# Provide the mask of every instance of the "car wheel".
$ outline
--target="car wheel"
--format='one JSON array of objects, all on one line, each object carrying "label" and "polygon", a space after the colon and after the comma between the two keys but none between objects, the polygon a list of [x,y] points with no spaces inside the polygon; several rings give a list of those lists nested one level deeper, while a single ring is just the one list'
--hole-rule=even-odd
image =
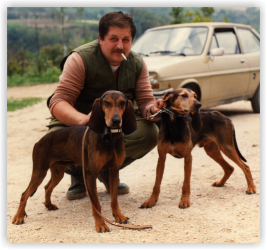
[{"label": "car wheel", "polygon": [[188,84],[182,87],[185,88],[189,89],[195,92],[197,96],[197,100],[200,101],[201,97],[200,89],[199,88],[196,84],[191,83],[189,84]]},{"label": "car wheel", "polygon": [[259,85],[254,95],[251,99],[250,102],[251,100],[251,104],[254,112],[256,113],[260,113],[260,85]]}]

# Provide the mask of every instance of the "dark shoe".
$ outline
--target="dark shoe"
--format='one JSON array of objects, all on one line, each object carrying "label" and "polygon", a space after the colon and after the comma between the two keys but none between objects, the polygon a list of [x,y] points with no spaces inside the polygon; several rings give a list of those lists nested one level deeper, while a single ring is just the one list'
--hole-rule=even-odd
[{"label": "dark shoe", "polygon": [[[105,186],[108,193],[110,193],[109,180],[109,170],[107,169],[103,170],[101,170],[98,176],[99,181],[103,183]],[[118,193],[116,194],[121,195],[129,193],[129,188],[126,184],[122,183],[121,184],[119,179],[118,188]]]},{"label": "dark shoe", "polygon": [[86,195],[86,190],[83,179],[83,176],[72,176],[71,174],[71,185],[66,194],[67,199],[70,200],[74,200],[84,198]]}]

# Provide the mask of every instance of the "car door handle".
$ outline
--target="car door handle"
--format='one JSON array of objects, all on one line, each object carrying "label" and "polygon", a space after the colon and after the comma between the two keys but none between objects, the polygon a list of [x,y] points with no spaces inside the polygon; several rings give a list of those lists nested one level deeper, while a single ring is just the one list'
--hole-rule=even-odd
[{"label": "car door handle", "polygon": [[244,59],[240,59],[241,64],[242,63],[245,63],[247,61]]}]

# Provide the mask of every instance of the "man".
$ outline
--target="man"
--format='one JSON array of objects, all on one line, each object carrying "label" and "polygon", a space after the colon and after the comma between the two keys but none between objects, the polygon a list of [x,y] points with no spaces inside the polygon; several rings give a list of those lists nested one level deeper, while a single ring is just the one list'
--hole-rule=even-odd
[{"label": "man", "polygon": [[[87,125],[90,118],[93,103],[95,99],[100,97],[105,92],[109,90],[118,90],[124,93],[126,97],[132,101],[136,101],[139,109],[138,118],[141,116],[146,117],[160,110],[163,106],[163,100],[155,100],[151,89],[147,67],[142,58],[131,50],[131,45],[136,32],[136,27],[131,15],[119,11],[105,14],[100,20],[99,25],[99,39],[87,44],[81,46],[72,51],[61,63],[62,74],[57,88],[52,97],[48,99],[49,108],[52,116],[48,132],[63,128],[67,126],[82,125]],[[144,121],[137,121],[137,130],[133,133],[124,137],[126,153],[126,159],[121,168],[121,169],[133,162],[133,161],[142,157],[156,146],[157,140],[158,129],[155,124]],[[82,198],[86,195],[86,191],[83,181],[81,166],[66,171],[71,177],[71,186],[66,195],[69,200]],[[100,172],[98,179],[103,183],[109,193],[109,174],[108,169]],[[124,194],[129,192],[129,187],[125,184],[119,182],[118,187],[118,194]],[[122,53],[126,56],[127,60],[123,58]]]}]

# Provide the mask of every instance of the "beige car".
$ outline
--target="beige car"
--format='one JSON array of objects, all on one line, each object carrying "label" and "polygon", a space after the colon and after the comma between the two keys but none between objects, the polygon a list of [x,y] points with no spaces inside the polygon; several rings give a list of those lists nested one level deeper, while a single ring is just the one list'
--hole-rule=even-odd
[{"label": "beige car", "polygon": [[260,110],[260,36],[251,26],[231,23],[224,23],[212,22],[210,23],[192,23],[163,26],[147,30],[132,46],[132,50],[142,56],[148,67],[151,84],[155,98],[161,98],[167,91],[181,87],[189,88],[195,91],[204,108],[212,107],[217,105],[229,103],[240,100],[251,100],[253,111],[259,114]]}]

